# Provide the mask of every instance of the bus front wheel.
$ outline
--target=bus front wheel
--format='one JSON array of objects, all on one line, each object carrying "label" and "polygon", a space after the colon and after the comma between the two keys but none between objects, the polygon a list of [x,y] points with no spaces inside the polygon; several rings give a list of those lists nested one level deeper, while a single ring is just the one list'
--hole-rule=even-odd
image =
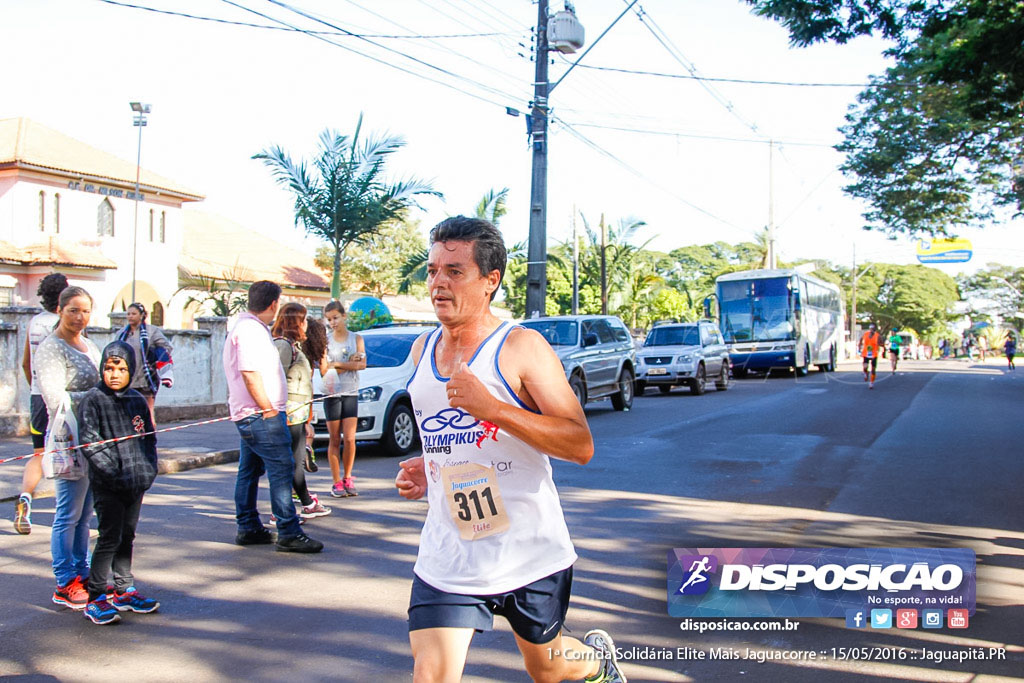
[{"label": "bus front wheel", "polygon": [[809,348],[805,347],[804,352],[803,364],[795,368],[796,375],[802,377],[807,375],[809,371],[810,357]]}]

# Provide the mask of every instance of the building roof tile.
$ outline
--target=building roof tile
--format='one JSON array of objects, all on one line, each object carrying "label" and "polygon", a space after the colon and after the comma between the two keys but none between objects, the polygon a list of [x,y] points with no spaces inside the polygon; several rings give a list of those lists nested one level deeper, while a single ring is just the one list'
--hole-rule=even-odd
[{"label": "building roof tile", "polygon": [[116,269],[118,264],[103,255],[99,248],[75,241],[63,240],[56,237],[49,237],[46,241],[26,246],[17,246],[0,240],[0,261],[21,265],[59,265],[88,268],[105,269]]},{"label": "building roof tile", "polygon": [[[0,119],[0,168],[15,167],[57,172],[66,175],[134,185],[136,177],[136,165],[28,119],[22,118]],[[175,195],[186,201],[197,201],[203,199],[202,195],[171,180],[141,168],[140,179],[141,192],[158,192]]]}]

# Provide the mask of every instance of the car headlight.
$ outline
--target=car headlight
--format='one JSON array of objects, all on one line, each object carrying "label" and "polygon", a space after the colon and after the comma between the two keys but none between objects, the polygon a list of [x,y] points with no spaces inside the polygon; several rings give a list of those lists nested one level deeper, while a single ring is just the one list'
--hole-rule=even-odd
[{"label": "car headlight", "polygon": [[361,389],[358,394],[358,402],[371,402],[379,400],[383,391],[381,386],[374,386]]},{"label": "car headlight", "polygon": [[776,350],[791,350],[795,349],[796,343],[794,342],[789,342],[783,343],[775,345]]},{"label": "car headlight", "polygon": [[677,357],[676,362],[679,363],[688,363],[692,361],[692,355],[688,354],[686,355],[682,355]]}]

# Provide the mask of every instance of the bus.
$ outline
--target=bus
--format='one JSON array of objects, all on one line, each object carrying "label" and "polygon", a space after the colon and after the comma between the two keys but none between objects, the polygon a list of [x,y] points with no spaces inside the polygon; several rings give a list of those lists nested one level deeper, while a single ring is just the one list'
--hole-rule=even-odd
[{"label": "bus", "polygon": [[835,371],[843,341],[844,329],[844,309],[840,287],[794,269],[761,269],[729,273],[716,278],[716,290],[720,314],[719,327],[729,348],[734,377],[742,377],[750,370],[767,371],[778,368],[792,368],[798,376],[806,375],[812,363],[825,372]]}]

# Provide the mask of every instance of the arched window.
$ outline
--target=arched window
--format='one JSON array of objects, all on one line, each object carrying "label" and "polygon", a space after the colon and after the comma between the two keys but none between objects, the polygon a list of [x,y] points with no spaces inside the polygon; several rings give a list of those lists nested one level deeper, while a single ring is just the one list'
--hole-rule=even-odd
[{"label": "arched window", "polygon": [[160,327],[164,326],[164,308],[161,302],[155,302],[152,307],[149,318],[149,322],[154,325]]},{"label": "arched window", "polygon": [[98,207],[97,226],[97,232],[99,236],[109,236],[113,237],[115,233],[114,218],[114,209],[112,204],[108,198],[102,201]]},{"label": "arched window", "polygon": [[45,230],[45,205],[46,199],[44,190],[39,192],[38,207],[38,221],[39,229],[41,232]]},{"label": "arched window", "polygon": [[149,215],[149,241],[152,242],[154,241],[154,210],[150,208]]},{"label": "arched window", "polygon": [[60,204],[61,196],[59,193],[55,193],[53,207],[53,220],[54,228],[56,233],[60,233]]},{"label": "arched window", "polygon": [[162,211],[161,213],[159,231],[159,238],[161,243],[166,243],[166,212]]}]

